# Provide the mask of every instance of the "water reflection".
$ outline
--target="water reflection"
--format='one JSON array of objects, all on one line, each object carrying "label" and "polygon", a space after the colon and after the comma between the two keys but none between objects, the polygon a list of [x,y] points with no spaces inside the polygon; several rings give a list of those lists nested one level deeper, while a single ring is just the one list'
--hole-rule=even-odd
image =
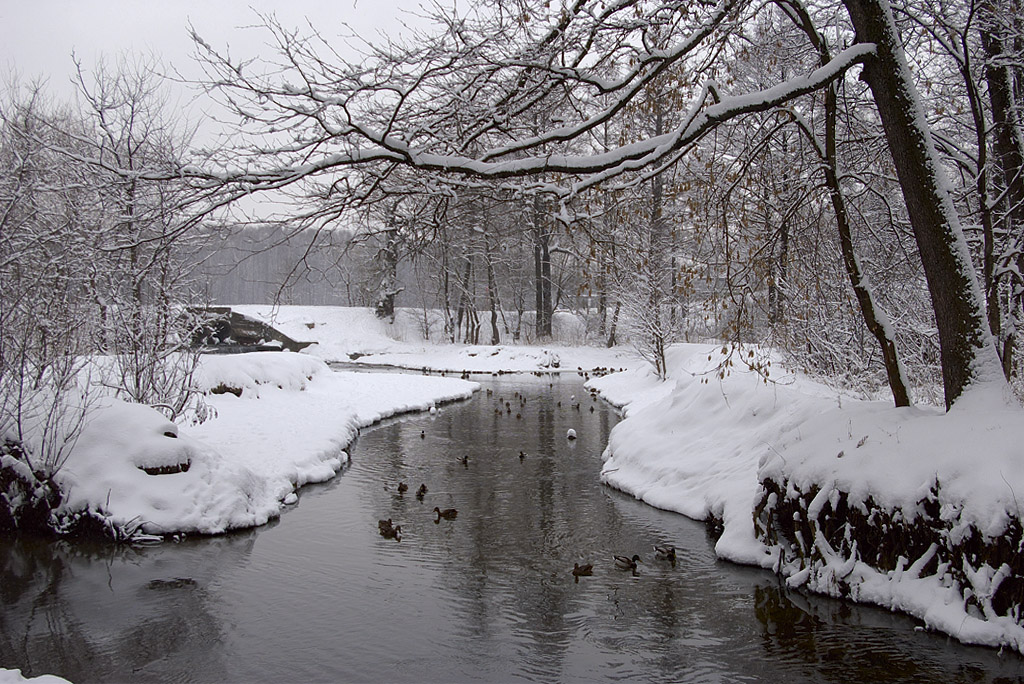
[{"label": "water reflection", "polygon": [[[598,484],[601,450],[617,417],[587,396],[576,411],[569,399],[581,386],[566,379],[504,379],[468,403],[445,407],[436,415],[399,418],[363,435],[352,450],[352,465],[339,479],[302,490],[300,502],[277,523],[248,533],[136,550],[0,543],[0,665],[36,674],[49,670],[78,681],[621,681],[674,682],[1019,681],[1021,659],[965,646],[916,630],[912,621],[883,612],[787,592],[767,573],[717,561],[703,525],[650,507]],[[637,553],[644,559],[636,575],[614,568],[611,555]],[[376,521],[389,518],[402,525],[402,541],[381,538]],[[676,546],[677,564],[655,560],[653,545]],[[459,509],[456,520],[435,522],[434,507]],[[594,563],[594,575],[574,580],[573,563]],[[421,501],[412,494],[422,482],[429,489]],[[564,439],[571,426],[580,439]],[[411,488],[399,495],[399,481]]]},{"label": "water reflection", "polygon": [[38,542],[34,540],[0,540],[0,597],[4,603],[0,618],[0,662],[6,667],[19,667],[26,677],[56,671],[74,681],[164,680],[172,673],[179,679],[182,673],[193,672],[191,679],[202,681],[224,677],[230,671],[217,652],[209,647],[221,638],[223,626],[218,618],[220,611],[208,588],[220,568],[246,562],[256,536],[246,532],[207,540],[155,547],[133,548]]},{"label": "water reflection", "polygon": [[1023,671],[1019,657],[1011,655],[1001,659],[994,651],[966,648],[944,637],[919,632],[911,619],[880,610],[817,597],[810,597],[784,589],[777,584],[767,584],[754,587],[755,614],[763,629],[762,645],[769,658],[795,665],[812,665],[813,669],[806,667],[808,679],[814,673],[821,681],[846,682],[856,673],[856,681],[865,683],[941,681],[973,682],[978,681],[1019,682]]}]

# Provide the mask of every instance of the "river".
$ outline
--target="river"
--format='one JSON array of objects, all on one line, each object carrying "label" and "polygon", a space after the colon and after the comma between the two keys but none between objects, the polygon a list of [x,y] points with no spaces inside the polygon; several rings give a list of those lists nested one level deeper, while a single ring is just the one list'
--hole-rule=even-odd
[{"label": "river", "polygon": [[[717,561],[705,525],[648,506],[599,484],[600,454],[617,414],[583,390],[580,377],[504,376],[487,380],[474,399],[385,423],[363,433],[351,448],[351,464],[337,479],[301,489],[299,502],[272,524],[254,530],[138,548],[88,547],[26,541],[0,542],[0,665],[30,674],[55,673],[80,683],[95,681],[254,682],[494,682],[995,682],[1024,681],[1024,659],[970,646],[918,629],[914,621],[885,611],[787,591],[771,573]],[[612,554],[635,554],[643,558],[636,573],[613,566]],[[377,531],[382,517],[402,525],[402,541],[383,538]],[[671,544],[679,550],[676,564],[654,558],[654,544]],[[572,577],[573,563],[594,563],[593,576]],[[455,520],[437,520],[433,507],[458,509]],[[422,501],[413,494],[421,483],[428,487]]]}]

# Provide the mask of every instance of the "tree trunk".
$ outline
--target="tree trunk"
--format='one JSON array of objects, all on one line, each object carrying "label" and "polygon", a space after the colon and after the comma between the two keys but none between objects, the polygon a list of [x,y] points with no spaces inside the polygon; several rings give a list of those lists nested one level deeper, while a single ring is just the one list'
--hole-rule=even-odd
[{"label": "tree trunk", "polygon": [[536,335],[537,339],[546,339],[551,337],[552,331],[551,321],[552,317],[551,293],[551,269],[549,249],[550,236],[544,229],[541,200],[540,196],[535,196],[533,208],[533,228],[535,277]]},{"label": "tree trunk", "polygon": [[500,333],[498,325],[497,287],[489,239],[485,232],[484,236],[485,256],[487,272],[487,293],[490,312],[491,336],[490,345],[498,345],[500,342]]},{"label": "tree trunk", "polygon": [[874,298],[866,283],[854,248],[850,223],[837,172],[836,127],[837,105],[835,87],[830,85],[826,91],[826,115],[825,176],[837,223],[843,260],[866,325],[880,346],[890,388],[896,407],[910,406],[910,398],[902,368],[897,353],[894,333],[890,328],[887,316],[875,306]]},{"label": "tree trunk", "polygon": [[927,280],[937,324],[946,404],[948,409],[973,383],[994,381],[1005,382],[995,345],[983,311],[983,301],[963,233],[942,176],[930,130],[927,125],[887,0],[844,0],[860,41],[877,45],[875,56],[865,62],[862,77],[871,89],[894,162]]},{"label": "tree trunk", "polygon": [[384,233],[384,245],[378,253],[378,258],[381,270],[381,283],[376,306],[376,314],[378,318],[386,319],[393,323],[395,315],[395,299],[399,291],[397,271],[398,265],[398,231],[395,225],[395,219],[393,215],[389,220],[389,227]]},{"label": "tree trunk", "polygon": [[466,261],[465,268],[460,285],[459,301],[454,329],[457,336],[462,326],[464,316],[468,321],[469,315],[469,311],[472,305],[472,298],[470,293],[473,265],[472,258],[468,257]]},{"label": "tree trunk", "polygon": [[606,347],[611,348],[617,344],[617,336],[616,338],[618,320],[621,308],[621,302],[616,301],[611,321],[609,328],[609,332],[606,344]]}]

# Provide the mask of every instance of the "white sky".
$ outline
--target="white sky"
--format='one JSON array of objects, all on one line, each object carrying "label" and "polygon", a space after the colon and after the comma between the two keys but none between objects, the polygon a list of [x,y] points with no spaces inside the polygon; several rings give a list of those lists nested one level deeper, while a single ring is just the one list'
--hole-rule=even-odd
[{"label": "white sky", "polygon": [[[374,41],[382,32],[397,37],[405,24],[424,25],[413,13],[419,13],[420,0],[171,0],[0,0],[0,92],[14,75],[22,85],[41,77],[46,80],[46,92],[55,100],[69,102],[76,96],[71,80],[74,74],[73,51],[88,72],[104,55],[113,67],[123,53],[152,55],[167,69],[175,69],[186,78],[201,78],[201,69],[189,56],[195,51],[187,29],[190,23],[210,45],[220,49],[228,46],[234,58],[270,55],[264,46],[268,33],[247,27],[260,22],[257,13],[274,14],[285,28],[307,28],[307,18],[324,38],[340,37],[333,49],[346,55],[342,36],[356,35]],[[199,125],[194,144],[215,144],[218,127],[207,114],[213,106],[208,100],[195,100],[193,91],[168,82],[165,90],[170,105],[179,109],[189,123]],[[267,216],[279,208],[272,196],[243,203],[244,210]]]},{"label": "white sky", "polygon": [[241,28],[257,22],[255,11],[274,13],[285,26],[303,27],[308,17],[325,37],[350,33],[343,24],[365,37],[372,37],[379,31],[396,34],[401,28],[399,21],[411,19],[408,12],[420,6],[415,0],[287,0],[280,2],[265,0],[0,0],[0,82],[14,72],[25,82],[41,75],[48,79],[48,90],[55,95],[72,92],[68,83],[73,71],[72,50],[88,68],[104,53],[112,59],[124,51],[154,54],[166,65],[173,65],[186,75],[197,75],[197,69],[189,61],[193,46],[186,30],[189,22],[214,46],[230,45],[233,56],[250,56],[261,52],[261,32]]}]

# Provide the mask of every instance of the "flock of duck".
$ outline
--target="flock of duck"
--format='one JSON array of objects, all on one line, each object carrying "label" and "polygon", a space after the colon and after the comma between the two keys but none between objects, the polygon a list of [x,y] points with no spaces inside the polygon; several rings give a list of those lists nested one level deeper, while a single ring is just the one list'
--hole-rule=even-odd
[{"label": "flock of duck", "polygon": [[[615,567],[625,570],[630,570],[636,576],[638,564],[642,563],[642,558],[637,554],[630,556],[617,554],[612,556]],[[401,525],[394,523],[392,518],[378,520],[378,525],[380,536],[401,541]],[[655,555],[656,559],[669,562],[674,566],[676,561],[676,549],[672,546],[654,546]],[[592,576],[594,565],[590,563],[581,565],[577,561],[570,572],[578,583],[581,576]],[[439,524],[442,519],[453,520],[457,518],[458,512],[455,508],[441,509],[435,506],[433,510],[435,516],[435,524]],[[425,484],[421,484],[416,493],[417,498],[422,501],[427,489]],[[402,481],[398,487],[398,492],[403,495],[408,489],[408,485]],[[524,454],[520,452],[521,459]]]},{"label": "flock of duck", "polygon": [[[395,524],[391,518],[378,520],[378,526],[380,535],[386,538],[393,539],[397,541],[401,541],[401,524]],[[457,509],[453,508],[440,509],[439,507],[435,507],[433,511],[436,515],[435,523],[439,524],[441,519],[452,520],[456,518],[458,514]],[[423,482],[416,491],[415,495],[419,502],[423,500],[428,490]],[[408,490],[408,485],[404,482],[399,482],[397,489],[399,496],[403,496]]]},{"label": "flock of duck", "polygon": [[[615,567],[624,570],[630,570],[635,575],[637,574],[638,564],[642,563],[642,559],[638,554],[634,554],[632,557],[624,555],[613,555],[612,557]],[[676,551],[674,547],[670,546],[654,546],[655,555],[656,559],[669,562],[674,566],[676,561]],[[589,576],[593,574],[593,564],[586,564],[582,565],[575,563],[571,573],[576,579],[574,581],[578,582],[580,576]]]},{"label": "flock of duck", "polygon": [[[638,575],[638,564],[643,562],[639,554],[629,555],[613,555],[612,560],[616,568],[632,571],[633,575]],[[395,524],[392,518],[378,520],[379,533],[382,537],[402,541],[401,524]],[[674,566],[676,562],[676,549],[672,546],[654,546],[655,559],[662,561],[669,562]],[[441,520],[455,520],[459,512],[454,508],[442,509],[436,506],[432,509],[435,516],[434,524],[439,524]],[[594,563],[581,564],[577,562],[570,572],[578,584],[580,577],[593,575]],[[505,401],[503,397],[498,397],[498,407],[495,413],[512,412],[512,401]],[[422,502],[428,490],[425,483],[421,483],[415,493],[416,498]],[[410,487],[404,482],[399,482],[397,486],[398,497],[404,496]],[[526,403],[526,397],[516,392],[514,398],[521,409]],[[570,401],[571,409],[580,410],[580,403],[573,394]],[[565,437],[571,441],[577,438],[576,430],[569,428]],[[463,466],[468,468],[468,455],[457,459]],[[520,462],[526,458],[525,452],[519,451]],[[425,439],[426,435],[425,431],[421,429],[420,438]],[[487,394],[491,396],[492,390],[487,388]],[[517,412],[516,417],[520,418],[521,414]]]}]

